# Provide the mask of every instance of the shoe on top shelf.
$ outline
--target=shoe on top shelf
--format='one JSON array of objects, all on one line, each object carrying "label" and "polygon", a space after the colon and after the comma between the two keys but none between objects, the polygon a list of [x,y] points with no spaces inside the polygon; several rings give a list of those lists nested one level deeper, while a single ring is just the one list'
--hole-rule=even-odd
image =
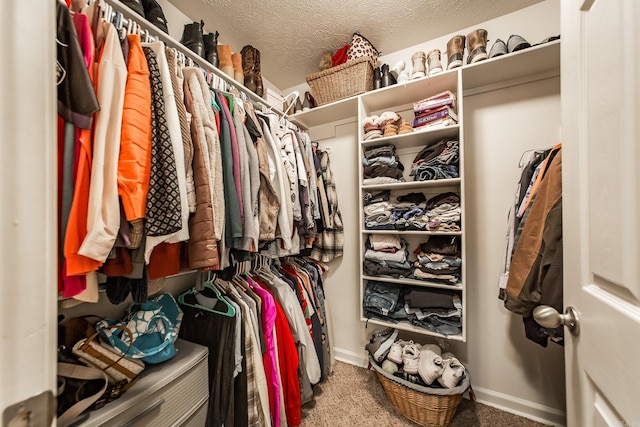
[{"label": "shoe on top shelf", "polygon": [[489,58],[492,58],[506,54],[508,52],[506,43],[500,39],[496,39],[496,40],[492,46],[489,53]]},{"label": "shoe on top shelf", "polygon": [[528,42],[522,37],[518,35],[511,35],[508,40],[507,43],[508,52],[510,53],[525,49],[531,47],[530,43]]}]

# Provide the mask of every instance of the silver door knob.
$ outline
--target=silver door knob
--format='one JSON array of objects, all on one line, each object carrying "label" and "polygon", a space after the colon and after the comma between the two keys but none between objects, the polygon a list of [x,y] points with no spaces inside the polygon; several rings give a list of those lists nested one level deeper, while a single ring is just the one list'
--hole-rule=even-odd
[{"label": "silver door knob", "polygon": [[579,335],[579,320],[577,311],[572,307],[567,307],[564,314],[560,314],[557,310],[552,307],[544,305],[542,305],[535,308],[533,312],[533,316],[536,322],[543,327],[552,329],[562,325],[566,326],[571,334],[575,336]]}]

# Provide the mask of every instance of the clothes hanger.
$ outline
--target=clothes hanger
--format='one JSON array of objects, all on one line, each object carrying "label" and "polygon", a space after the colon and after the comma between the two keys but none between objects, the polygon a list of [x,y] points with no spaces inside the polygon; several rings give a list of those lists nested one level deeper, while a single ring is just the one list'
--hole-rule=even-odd
[{"label": "clothes hanger", "polygon": [[[206,280],[204,286],[214,292],[216,298],[212,298],[202,294],[193,287],[184,292],[178,296],[178,302],[183,305],[202,310],[229,317],[235,317],[235,308],[227,301],[223,297],[219,290],[212,285],[212,279],[210,271]],[[186,295],[195,295],[197,302],[196,304],[192,304],[185,301]]]}]

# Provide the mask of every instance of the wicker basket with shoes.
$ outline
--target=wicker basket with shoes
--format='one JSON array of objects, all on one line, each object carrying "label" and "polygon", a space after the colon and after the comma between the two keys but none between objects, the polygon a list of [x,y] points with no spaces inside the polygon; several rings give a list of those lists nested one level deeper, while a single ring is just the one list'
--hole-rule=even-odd
[{"label": "wicker basket with shoes", "polygon": [[373,86],[373,68],[370,58],[366,57],[362,57],[328,69],[307,76],[306,80],[311,90],[311,92],[318,106],[333,102],[338,100],[363,93],[372,90]]},{"label": "wicker basket with shoes", "polygon": [[392,375],[382,369],[371,357],[370,363],[383,387],[387,396],[394,407],[406,417],[419,425],[427,427],[448,427],[453,419],[464,392],[470,388],[470,377],[467,370],[459,385],[451,389],[447,389],[432,387],[426,387],[414,384]]}]

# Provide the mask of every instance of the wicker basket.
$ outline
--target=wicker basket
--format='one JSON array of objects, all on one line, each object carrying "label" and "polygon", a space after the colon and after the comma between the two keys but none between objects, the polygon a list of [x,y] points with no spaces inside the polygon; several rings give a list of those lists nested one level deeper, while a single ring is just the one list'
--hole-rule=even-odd
[{"label": "wicker basket", "polygon": [[308,75],[306,79],[317,105],[321,105],[336,101],[347,97],[354,96],[372,90],[373,86],[373,67],[369,57],[363,57],[320,72]]},{"label": "wicker basket", "polygon": [[395,377],[382,370],[375,362],[370,361],[384,389],[387,396],[394,407],[406,417],[419,425],[427,427],[448,427],[455,416],[457,408],[462,398],[462,394],[468,389],[470,384],[468,374],[463,378],[462,383],[453,390],[455,394],[446,395],[432,394],[417,390],[418,388],[423,390],[428,388],[414,385],[404,385],[405,381]]}]

